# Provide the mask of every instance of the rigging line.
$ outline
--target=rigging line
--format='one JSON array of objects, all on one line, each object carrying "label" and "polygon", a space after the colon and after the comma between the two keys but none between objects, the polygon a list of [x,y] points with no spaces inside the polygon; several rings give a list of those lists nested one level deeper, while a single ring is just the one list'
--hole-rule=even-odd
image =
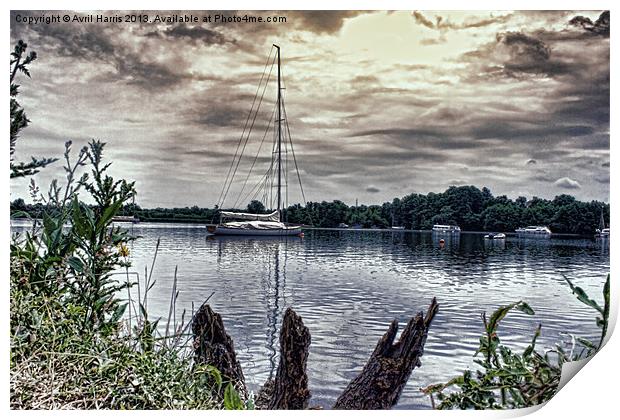
[{"label": "rigging line", "polygon": [[273,67],[274,62],[272,64],[269,75],[266,83],[265,83],[261,97],[255,113],[249,130],[241,151],[231,178],[230,179],[226,191],[222,200],[222,205],[223,205],[227,197],[235,177],[241,161],[243,157],[243,154],[249,141],[252,129],[254,126],[260,107],[262,103],[271,74]]},{"label": "rigging line", "polygon": [[267,185],[270,178],[270,174],[272,173],[274,164],[273,155],[276,146],[275,143],[275,136],[274,138],[274,144],[272,147],[272,158],[270,162],[270,166],[268,168],[265,174],[253,188],[249,191],[241,202],[241,203],[247,199],[255,188],[260,187],[262,181],[264,185],[256,191],[258,192],[262,189],[265,193],[263,203],[267,206],[267,192],[268,192]]},{"label": "rigging line", "polygon": [[234,170],[223,198],[222,201],[222,206],[225,201],[231,186],[233,182],[240,163],[242,159],[245,149],[249,140],[250,135],[253,128],[263,99],[265,94],[268,83],[270,79],[275,59],[275,57],[273,62],[266,82],[253,118],[246,138],[242,149],[238,159]]},{"label": "rigging line", "polygon": [[273,188],[275,179],[275,175],[274,171],[275,163],[276,156],[277,144],[278,139],[276,130],[274,130],[274,136],[272,152],[271,171],[271,177],[270,179],[271,181],[269,189],[270,199],[270,209],[273,209],[274,198],[273,197]]},{"label": "rigging line", "polygon": [[[233,166],[236,159],[237,153],[243,139],[247,125],[252,114],[253,108],[261,86],[261,84],[271,57],[272,52],[274,47],[272,46],[268,55],[260,81],[253,99],[252,105],[245,122],[243,130],[238,143],[237,147],[227,174],[226,179],[223,185],[222,190],[218,199],[217,204],[219,205],[227,183]],[[272,68],[275,61],[275,54],[272,63]]]},{"label": "rigging line", "polygon": [[289,171],[288,162],[288,142],[286,142],[286,134],[285,137],[285,143],[284,141],[285,148],[284,152],[285,156],[285,170],[284,174],[285,190],[285,204],[284,206],[285,210],[288,206],[289,202],[289,176],[288,169]]},{"label": "rigging line", "polygon": [[286,112],[286,108],[284,107],[283,106],[285,120],[286,124],[285,123],[286,127],[288,133],[289,141],[291,148],[291,150],[296,171],[301,191],[302,196],[304,203],[305,206],[307,206],[307,203],[299,171],[295,153],[294,150],[292,139],[290,135],[290,129]]},{"label": "rigging line", "polygon": [[[260,182],[260,183],[256,185],[260,187],[256,190],[256,191],[250,198],[248,201],[250,202],[253,200],[257,199],[261,191],[264,191],[264,188],[265,182]],[[261,181],[263,181],[262,178]],[[264,179],[266,179],[265,177]],[[262,184],[262,188],[261,186]]]},{"label": "rigging line", "polygon": [[255,156],[249,171],[245,179],[241,190],[238,195],[237,199],[233,205],[234,208],[238,204],[243,204],[241,203],[237,203],[243,193],[247,184],[248,180],[255,165],[259,154],[263,144],[271,126],[271,121],[275,113],[276,106],[275,104],[273,110],[266,129]]},{"label": "rigging line", "polygon": [[250,197],[250,196],[255,190],[256,188],[256,193],[258,193],[262,190],[261,186],[267,178],[270,170],[270,167],[265,174],[259,179],[258,183],[254,185],[250,191],[244,196],[244,200],[240,201],[242,203]]},{"label": "rigging line", "polygon": [[262,191],[263,188],[261,187],[264,183],[264,179],[266,179],[266,174],[261,177],[261,178],[257,184],[247,193],[246,197],[245,197],[248,202],[250,202],[256,198],[258,194]]},{"label": "rigging line", "polygon": [[[311,214],[308,210],[308,206],[304,191],[298,166],[291,136],[290,135],[290,128],[288,123],[288,119],[286,111],[284,96],[281,97],[282,104],[282,108],[284,113],[284,117],[286,128],[288,133],[289,141],[291,148],[291,152],[293,156],[294,163],[297,176],[299,183],[303,201],[306,209],[306,214],[308,215],[310,223],[312,224],[312,218]],[[282,82],[284,86],[284,89],[286,89],[286,80],[283,68],[281,70]]]}]

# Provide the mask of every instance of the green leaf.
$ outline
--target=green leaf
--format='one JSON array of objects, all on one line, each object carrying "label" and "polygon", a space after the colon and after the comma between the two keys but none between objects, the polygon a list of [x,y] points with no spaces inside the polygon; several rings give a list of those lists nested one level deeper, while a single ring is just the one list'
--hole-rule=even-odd
[{"label": "green leaf", "polygon": [[71,204],[72,208],[72,221],[73,231],[80,237],[86,238],[90,236],[90,230],[87,221],[86,217],[81,210],[81,206],[77,198],[78,197],[74,197]]},{"label": "green leaf", "polygon": [[244,408],[244,405],[238,393],[233,386],[232,383],[228,383],[227,387],[225,388],[224,395],[224,405],[225,409],[230,410],[239,410]]},{"label": "green leaf", "polygon": [[75,272],[80,274],[84,272],[84,263],[80,258],[75,256],[72,256],[67,259],[68,266],[69,265]]},{"label": "green leaf", "polygon": [[517,389],[513,388],[508,388],[508,390],[514,402],[516,407],[524,407],[527,405],[526,404],[521,394]]},{"label": "green leaf", "polygon": [[490,334],[495,333],[499,323],[512,309],[516,309],[529,315],[535,314],[531,307],[525,302],[520,301],[499,308],[493,313],[489,320],[487,328],[487,332]]},{"label": "green leaf", "polygon": [[223,381],[222,376],[220,372],[215,366],[209,365],[205,368],[206,373],[215,381],[217,387],[217,391],[218,395],[221,390],[222,385]]},{"label": "green leaf", "polygon": [[96,226],[97,232],[104,228],[109,224],[111,220],[118,212],[120,208],[123,204],[124,199],[121,199],[116,201],[112,204],[110,206],[106,207],[103,213]]},{"label": "green leaf", "polygon": [[590,341],[584,338],[578,337],[576,337],[576,341],[578,342],[588,349],[595,350],[597,349],[597,346],[595,345]]},{"label": "green leaf", "polygon": [[128,304],[129,303],[124,303],[126,304],[119,305],[114,312],[109,322],[114,323],[118,322],[123,315],[125,311]]},{"label": "green leaf", "polygon": [[589,298],[587,294],[582,288],[578,286],[574,286],[572,282],[565,276],[564,277],[565,281],[569,284],[569,286],[574,294],[576,295],[578,300],[595,309],[602,314],[604,314],[604,310],[599,306],[597,302]]},{"label": "green leaf", "polygon": [[529,315],[534,315],[535,313],[534,311],[526,302],[522,301],[515,306],[515,309],[517,309],[522,312]]},{"label": "green leaf", "polygon": [[534,350],[536,343],[537,339],[540,335],[542,326],[539,324],[532,339],[531,343],[525,350],[523,354],[523,358],[526,359],[530,357]]}]

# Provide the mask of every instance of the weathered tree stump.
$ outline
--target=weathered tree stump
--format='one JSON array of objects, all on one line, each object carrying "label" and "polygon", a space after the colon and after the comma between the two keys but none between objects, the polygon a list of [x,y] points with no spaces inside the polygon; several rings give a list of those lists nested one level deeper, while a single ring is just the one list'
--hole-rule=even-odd
[{"label": "weathered tree stump", "polygon": [[[334,409],[386,409],[396,405],[414,367],[420,366],[420,361],[430,325],[438,309],[438,305],[434,297],[425,315],[421,312],[409,321],[402,333],[398,342],[394,343],[399,323],[394,320],[383,337],[379,341],[369,360],[361,372],[346,388],[336,402]],[[285,313],[280,334],[280,360],[275,378],[268,380],[259,392],[255,402],[258,409],[307,409],[310,396],[306,368],[309,351],[310,335],[301,318],[289,307]],[[241,367],[237,360],[232,339],[227,335],[220,315],[216,313],[205,303],[195,315],[192,324],[194,339],[195,362],[208,364],[217,368],[225,379],[233,382],[243,399],[247,398],[247,391]]]},{"label": "weathered tree stump", "polygon": [[226,334],[223,322],[221,316],[212,310],[205,302],[194,316],[192,323],[192,330],[194,339],[193,343],[196,363],[204,364],[208,364],[218,369],[222,375],[223,379],[232,383],[243,398],[247,398],[247,391],[244,377],[241,366],[237,360],[233,342],[229,335]]},{"label": "weathered tree stump", "polygon": [[296,314],[292,309],[288,308],[285,313],[280,334],[280,359],[275,379],[267,381],[259,393],[256,406],[265,409],[303,409],[307,408],[310,396],[306,368],[311,338],[308,329],[304,325],[301,317]]},{"label": "weathered tree stump", "polygon": [[398,321],[394,320],[385,334],[379,341],[369,360],[361,372],[347,387],[337,400],[334,406],[335,409],[389,409],[397,403],[412,371],[416,367],[421,365],[420,361],[430,325],[438,309],[438,305],[434,297],[424,318],[422,311],[411,319],[402,333],[398,342],[394,343],[398,327]]}]

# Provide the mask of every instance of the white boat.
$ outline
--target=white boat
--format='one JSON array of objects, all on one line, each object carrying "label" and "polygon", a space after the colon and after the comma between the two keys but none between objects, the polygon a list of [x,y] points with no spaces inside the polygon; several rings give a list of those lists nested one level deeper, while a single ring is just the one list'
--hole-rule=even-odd
[{"label": "white boat", "polygon": [[499,234],[488,234],[484,236],[485,239],[492,240],[501,240],[506,239],[506,235],[502,233],[497,233]]},{"label": "white boat", "polygon": [[515,230],[516,234],[521,237],[548,237],[552,234],[549,228],[545,226],[528,226],[523,228],[519,228]]},{"label": "white boat", "polygon": [[280,222],[279,210],[277,210],[269,214],[257,214],[230,212],[222,211],[220,214],[220,223],[207,225],[207,231],[212,234],[219,235],[265,236],[287,236],[298,235],[302,232],[300,226],[293,226]]},{"label": "white boat", "polygon": [[597,230],[597,232],[596,236],[600,238],[608,238],[610,235],[610,228],[605,228],[601,230]]},{"label": "white boat", "polygon": [[392,223],[391,230],[404,230],[405,228],[404,226],[396,225],[395,223],[395,219],[394,210],[392,210],[391,213],[391,219]]},{"label": "white boat", "polygon": [[451,225],[443,225],[437,224],[433,226],[432,231],[434,233],[443,233],[460,234],[461,230],[459,226]]},{"label": "white boat", "polygon": [[[274,129],[276,129],[274,147],[270,152],[272,157],[269,169],[259,182],[246,196],[253,194],[256,198],[261,187],[265,193],[265,201],[267,201],[268,192],[275,186],[277,193],[277,205],[274,211],[268,214],[261,214],[227,211],[220,211],[219,224],[207,224],[208,233],[214,235],[264,236],[286,236],[301,235],[301,227],[297,225],[291,225],[282,221],[282,209],[286,207],[284,199],[288,197],[288,189],[283,196],[282,191],[283,184],[286,189],[288,177],[285,171],[288,167],[283,161],[290,152],[295,158],[288,122],[284,132],[282,122],[287,120],[282,96],[281,75],[280,47],[274,44],[277,54],[272,58],[270,53],[267,63],[272,60],[272,69],[277,57],[277,101],[274,108],[275,120]],[[238,155],[236,151],[230,168],[235,167],[234,172],[229,171],[228,175],[218,201],[218,208],[222,208],[235,177],[245,146]],[[233,207],[241,197],[254,166],[253,163]],[[254,119],[258,113],[262,99],[262,94],[255,110],[253,101],[250,115],[255,112]],[[301,180],[295,159],[295,167],[301,188]],[[246,144],[249,139],[253,124],[247,133]],[[269,79],[267,76],[263,91],[264,95]],[[245,138],[246,132],[245,126],[241,138]],[[260,90],[263,77],[258,85]],[[300,189],[303,197],[303,188]],[[258,156],[257,152],[254,162]]]},{"label": "white boat", "polygon": [[609,238],[610,234],[610,228],[605,228],[605,224],[603,212],[603,209],[601,208],[600,222],[600,226],[599,229],[596,229],[596,235],[594,235],[598,238]]}]

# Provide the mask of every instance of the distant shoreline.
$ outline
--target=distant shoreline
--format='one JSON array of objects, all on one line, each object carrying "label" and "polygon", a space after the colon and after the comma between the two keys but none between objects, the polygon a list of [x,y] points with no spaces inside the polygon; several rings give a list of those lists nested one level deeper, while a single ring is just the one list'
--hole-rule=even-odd
[{"label": "distant shoreline", "polygon": [[[379,232],[402,233],[432,233],[431,229],[402,229],[378,228],[338,228],[318,227],[302,226],[302,230],[329,231],[358,232]],[[212,223],[209,221],[200,222],[196,221],[184,221],[176,219],[160,219],[156,220],[146,220],[138,222],[128,222],[122,221],[118,222],[114,222],[115,224],[132,225],[138,226],[149,223],[160,224],[171,224],[176,223],[190,226],[198,228],[206,228],[206,225]],[[504,232],[494,231],[461,231],[461,234],[467,234],[484,235],[492,233],[503,233],[510,237],[517,237],[516,233],[508,231]],[[578,234],[556,233],[552,233],[552,237],[577,238],[593,238],[594,234]],[[10,221],[28,221],[34,219],[22,218],[11,218]]]}]

